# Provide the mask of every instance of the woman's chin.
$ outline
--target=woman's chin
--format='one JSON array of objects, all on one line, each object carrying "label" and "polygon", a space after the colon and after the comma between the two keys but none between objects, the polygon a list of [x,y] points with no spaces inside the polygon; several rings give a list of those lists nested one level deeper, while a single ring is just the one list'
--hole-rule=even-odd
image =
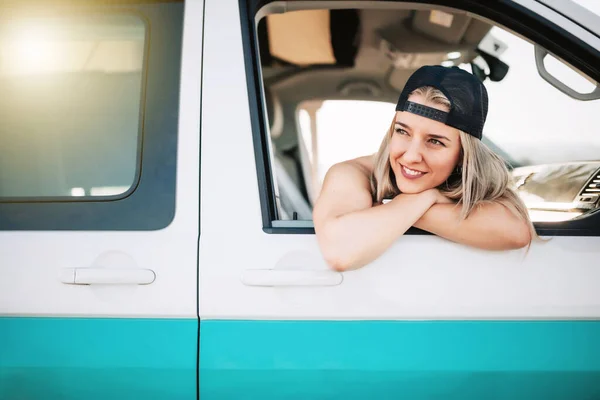
[{"label": "woman's chin", "polygon": [[431,188],[426,185],[420,183],[414,182],[408,182],[404,179],[397,179],[396,183],[398,188],[401,193],[408,194],[417,194],[422,192]]}]

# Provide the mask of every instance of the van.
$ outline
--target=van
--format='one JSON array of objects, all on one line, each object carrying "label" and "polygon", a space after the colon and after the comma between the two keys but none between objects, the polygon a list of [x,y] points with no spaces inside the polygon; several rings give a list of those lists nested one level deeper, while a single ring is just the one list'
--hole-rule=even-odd
[{"label": "van", "polygon": [[[5,1],[0,6],[0,389],[0,399],[352,399],[356,398],[397,399],[600,399],[600,212],[600,88],[600,17],[594,1],[516,0],[494,1],[450,0],[400,1],[139,0]],[[397,97],[410,73],[424,64],[455,65],[479,76],[491,96],[484,142],[505,159],[541,238],[527,250],[484,252],[412,228],[376,261],[355,271],[336,272],[323,260],[314,233],[311,212],[327,168],[342,160],[375,152],[390,122]]]}]

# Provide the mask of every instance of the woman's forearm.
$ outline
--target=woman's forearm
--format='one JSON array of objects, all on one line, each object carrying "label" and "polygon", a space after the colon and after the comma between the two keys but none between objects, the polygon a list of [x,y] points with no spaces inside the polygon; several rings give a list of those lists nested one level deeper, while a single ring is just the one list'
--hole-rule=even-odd
[{"label": "woman's forearm", "polygon": [[336,270],[346,270],[359,268],[379,257],[394,241],[408,230],[435,202],[435,198],[429,192],[409,195],[403,194],[396,196],[390,203],[350,213],[326,220],[320,227],[315,226],[318,241],[327,262]]},{"label": "woman's forearm", "polygon": [[460,206],[449,204],[437,204],[428,209],[426,213],[413,225],[418,228],[455,242],[487,250],[504,250],[521,248],[527,246],[531,239],[528,224],[513,214],[504,206],[498,203],[486,203],[477,208],[463,221],[460,217]]}]

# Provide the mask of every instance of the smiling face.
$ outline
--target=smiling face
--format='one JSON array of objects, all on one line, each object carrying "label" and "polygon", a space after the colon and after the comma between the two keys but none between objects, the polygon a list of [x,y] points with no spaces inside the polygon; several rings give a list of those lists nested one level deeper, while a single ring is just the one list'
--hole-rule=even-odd
[{"label": "smiling face", "polygon": [[[449,177],[459,162],[461,151],[460,135],[459,130],[437,121],[408,112],[398,111],[395,118],[394,130],[389,142],[389,161],[396,178],[397,187],[403,193],[412,194],[421,192],[439,186]],[[442,105],[423,102],[425,98],[420,94],[413,94],[407,99],[412,102],[424,105],[444,111],[449,110]]]}]

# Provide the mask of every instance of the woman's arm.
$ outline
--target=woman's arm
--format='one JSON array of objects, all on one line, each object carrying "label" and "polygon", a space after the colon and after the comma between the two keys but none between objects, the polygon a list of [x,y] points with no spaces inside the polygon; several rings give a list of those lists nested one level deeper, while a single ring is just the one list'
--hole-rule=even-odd
[{"label": "woman's arm", "polygon": [[436,193],[429,191],[412,195],[399,195],[389,203],[373,207],[368,175],[357,163],[347,162],[334,165],[328,172],[323,183],[322,190],[313,210],[313,218],[317,239],[325,260],[333,268],[340,271],[359,268],[379,257],[396,239],[406,232],[436,201]]},{"label": "woman's arm", "polygon": [[461,207],[451,204],[437,204],[433,206],[415,223],[415,227],[427,231],[455,242],[487,250],[506,250],[522,248],[530,244],[531,236],[527,222],[518,217],[505,206],[499,203],[485,203],[474,209],[472,213],[463,221],[460,217]]}]

